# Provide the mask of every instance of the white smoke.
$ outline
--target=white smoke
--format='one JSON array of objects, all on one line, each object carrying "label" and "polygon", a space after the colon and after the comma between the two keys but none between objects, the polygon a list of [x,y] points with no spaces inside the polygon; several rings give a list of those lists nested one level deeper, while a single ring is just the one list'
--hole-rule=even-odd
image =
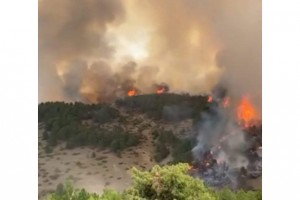
[{"label": "white smoke", "polygon": [[[237,186],[237,172],[243,167],[247,168],[249,162],[245,153],[249,146],[249,145],[246,141],[245,134],[241,128],[237,123],[235,117],[228,108],[224,108],[222,103],[220,103],[223,97],[226,93],[219,93],[220,89],[218,94],[222,94],[222,96],[215,96],[214,99],[220,99],[220,102],[212,102],[207,112],[202,113],[201,119],[197,127],[198,128],[197,145],[194,147],[193,152],[194,157],[197,162],[201,162],[205,159],[204,154],[206,152],[211,152],[213,158],[217,161],[217,165],[205,172],[202,177],[207,183],[213,185],[228,184],[234,188]],[[226,165],[226,168],[222,165]]]}]

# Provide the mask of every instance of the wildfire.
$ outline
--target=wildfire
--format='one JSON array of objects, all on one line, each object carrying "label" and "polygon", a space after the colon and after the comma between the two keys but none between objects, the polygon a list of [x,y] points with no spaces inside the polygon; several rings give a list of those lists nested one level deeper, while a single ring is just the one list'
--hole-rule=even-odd
[{"label": "wildfire", "polygon": [[154,85],[156,89],[156,93],[158,94],[162,94],[168,92],[169,91],[169,87],[166,83],[162,83],[160,84],[156,84]]},{"label": "wildfire", "polygon": [[127,95],[130,96],[136,96],[137,94],[137,90],[133,89],[132,89],[128,91]]},{"label": "wildfire", "polygon": [[225,108],[229,106],[229,98],[227,97],[225,97],[223,101],[223,107]]},{"label": "wildfire", "polygon": [[158,94],[166,93],[165,92],[165,88],[163,87],[159,88],[158,88],[156,92]]},{"label": "wildfire", "polygon": [[207,101],[209,102],[209,103],[213,101],[213,97],[211,96],[209,96]]},{"label": "wildfire", "polygon": [[239,106],[238,107],[237,112],[237,116],[239,120],[246,128],[250,126],[255,120],[257,116],[256,110],[247,97],[243,97],[241,102]]}]

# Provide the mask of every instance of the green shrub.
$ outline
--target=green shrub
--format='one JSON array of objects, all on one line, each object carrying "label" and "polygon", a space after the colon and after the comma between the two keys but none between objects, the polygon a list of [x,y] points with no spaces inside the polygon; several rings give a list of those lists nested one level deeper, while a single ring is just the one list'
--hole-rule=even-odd
[{"label": "green shrub", "polygon": [[112,150],[117,153],[128,147],[137,145],[139,142],[138,136],[126,132],[120,127],[115,127],[113,131],[109,131],[92,127],[88,127],[81,123],[84,119],[92,119],[100,124],[109,122],[119,117],[119,111],[112,107],[106,104],[94,104],[92,105],[80,103],[48,102],[39,104],[39,121],[45,123],[45,131],[43,134],[43,139],[47,140],[48,145],[52,146],[56,146],[59,141],[65,141],[67,150],[77,147],[89,145],[100,147],[102,149],[110,148]]},{"label": "green shrub", "polygon": [[156,162],[159,162],[166,158],[169,154],[170,152],[168,148],[167,148],[165,144],[161,143],[158,143],[156,146],[155,150],[155,154],[154,158]]},{"label": "green shrub", "polygon": [[48,145],[46,145],[45,148],[45,153],[47,153],[48,154],[53,152],[53,148]]},{"label": "green shrub", "polygon": [[181,163],[176,165],[171,165],[162,167],[158,166],[154,166],[151,171],[141,171],[135,168],[132,169],[132,176],[133,182],[130,188],[121,193],[114,190],[106,190],[100,195],[86,192],[84,189],[75,189],[68,181],[64,186],[60,185],[58,186],[56,191],[48,196],[47,200],[126,200],[202,200],[262,200],[262,195],[261,190],[253,191],[247,191],[240,190],[236,192],[230,190],[226,188],[222,190],[215,190],[205,185],[203,181],[188,175],[189,165]]}]

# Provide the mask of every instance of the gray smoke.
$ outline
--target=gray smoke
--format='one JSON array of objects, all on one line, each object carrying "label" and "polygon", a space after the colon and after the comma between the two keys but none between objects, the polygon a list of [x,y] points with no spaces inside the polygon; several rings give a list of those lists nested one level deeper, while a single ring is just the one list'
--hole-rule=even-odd
[{"label": "gray smoke", "polygon": [[184,105],[167,105],[163,107],[162,113],[162,117],[166,120],[173,122],[177,122],[190,117],[192,113],[192,108],[188,107],[189,106],[182,104]]},{"label": "gray smoke", "polygon": [[[247,168],[249,161],[245,153],[249,146],[245,139],[245,134],[241,128],[236,122],[236,119],[232,115],[228,109],[223,107],[221,103],[216,102],[212,102],[207,112],[202,113],[201,118],[197,127],[198,129],[197,144],[193,150],[193,154],[196,161],[200,163],[206,160],[205,153],[209,152],[216,161],[217,163],[207,170],[201,173],[201,177],[210,185],[215,186],[222,186],[227,184],[236,189],[238,180],[237,172],[243,167]],[[221,91],[217,95],[223,94]],[[216,94],[213,98],[217,99]]]},{"label": "gray smoke", "polygon": [[236,172],[230,168],[228,166],[225,162],[221,163],[217,164],[219,165],[215,165],[211,168],[210,168],[206,171],[200,176],[206,183],[207,184],[214,187],[220,187],[229,186],[233,188],[237,188],[237,185]]},{"label": "gray smoke", "polygon": [[[134,71],[129,80],[145,93],[153,92],[152,87],[154,83],[166,82],[170,87],[171,92],[187,92],[194,94],[209,92],[218,83],[225,85],[230,91],[229,96],[233,103],[245,94],[250,95],[258,110],[261,111],[261,0],[195,0],[179,1],[167,0],[163,1],[157,0],[148,1],[132,0],[125,1],[117,0],[41,0],[39,4],[39,101],[56,100],[72,100],[85,99],[92,101],[114,98],[116,93],[121,96],[117,90],[121,81],[115,81],[115,76],[128,61],[135,61],[137,64]],[[86,63],[85,69],[75,67],[78,61]],[[111,76],[103,81],[97,77]],[[98,73],[94,76],[89,74],[94,70]],[[120,74],[127,76],[129,72]],[[118,55],[125,54],[125,58]],[[114,90],[109,93],[108,88]],[[120,63],[115,63],[116,58]],[[92,64],[94,69],[90,70]],[[75,77],[79,81],[74,81]]]},{"label": "gray smoke", "polygon": [[[109,23],[119,23],[122,19],[124,14],[122,6],[118,0],[88,0],[84,1],[74,0],[43,0],[39,2],[39,92],[39,101],[52,100],[67,100],[72,101],[82,99],[80,92],[81,82],[83,81],[87,64],[83,63],[90,59],[105,60],[110,59],[114,50],[107,42],[105,38],[105,32]],[[64,71],[64,75],[59,73]]]}]

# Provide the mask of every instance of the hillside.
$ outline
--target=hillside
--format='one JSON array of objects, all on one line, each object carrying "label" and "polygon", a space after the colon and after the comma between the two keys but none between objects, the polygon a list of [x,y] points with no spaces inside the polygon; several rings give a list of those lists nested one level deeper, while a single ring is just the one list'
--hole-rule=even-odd
[{"label": "hillside", "polygon": [[49,192],[54,190],[59,183],[63,183],[67,180],[71,180],[76,187],[84,188],[91,192],[100,192],[107,188],[114,188],[121,191],[127,188],[131,183],[130,175],[127,171],[133,167],[143,170],[149,170],[156,164],[169,164],[182,162],[193,163],[192,149],[197,145],[197,124],[201,119],[201,113],[209,109],[209,104],[206,96],[196,96],[172,94],[164,94],[160,95],[152,94],[129,97],[117,100],[114,104],[93,104],[54,102],[40,103],[39,108],[39,194],[40,198]]}]

